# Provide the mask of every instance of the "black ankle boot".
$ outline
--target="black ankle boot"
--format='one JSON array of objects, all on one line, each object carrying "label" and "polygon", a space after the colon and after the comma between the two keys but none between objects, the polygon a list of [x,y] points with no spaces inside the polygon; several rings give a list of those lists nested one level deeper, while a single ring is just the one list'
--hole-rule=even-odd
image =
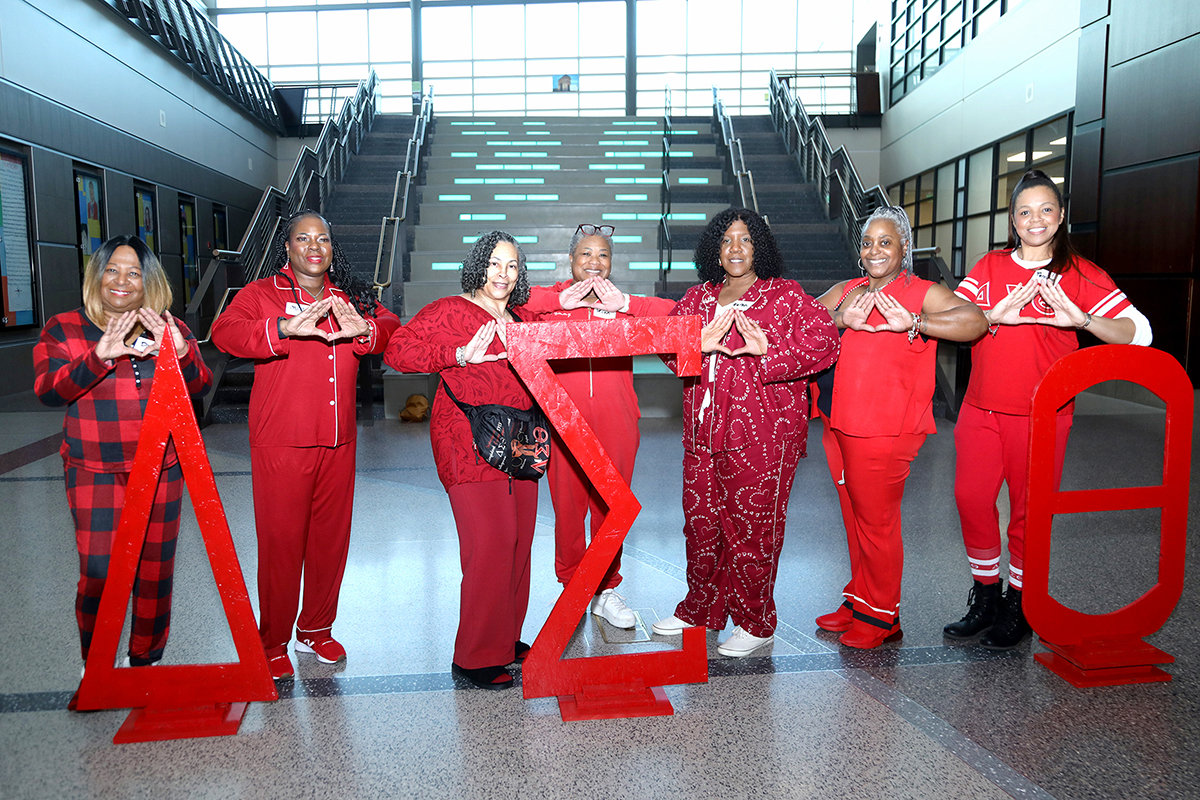
[{"label": "black ankle boot", "polygon": [[988,650],[1011,650],[1021,643],[1032,631],[1024,616],[1021,601],[1021,592],[1009,585],[996,620],[991,630],[981,638],[979,644]]},{"label": "black ankle boot", "polygon": [[1001,583],[987,584],[975,581],[968,598],[968,612],[960,621],[947,624],[944,628],[944,635],[954,639],[963,639],[973,637],[991,628],[996,620],[1001,597]]}]

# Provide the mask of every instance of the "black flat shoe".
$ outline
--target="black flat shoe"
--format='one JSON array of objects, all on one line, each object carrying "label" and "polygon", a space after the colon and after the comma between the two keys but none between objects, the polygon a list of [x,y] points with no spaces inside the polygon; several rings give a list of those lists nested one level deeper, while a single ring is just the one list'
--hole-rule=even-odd
[{"label": "black flat shoe", "polygon": [[469,682],[477,688],[485,690],[501,690],[510,688],[515,684],[511,674],[501,666],[496,666],[473,669],[463,668],[456,664],[452,663],[452,674]]},{"label": "black flat shoe", "polygon": [[531,649],[530,645],[519,640],[515,642],[514,649],[515,654],[514,659],[515,662],[520,662],[524,660]]}]

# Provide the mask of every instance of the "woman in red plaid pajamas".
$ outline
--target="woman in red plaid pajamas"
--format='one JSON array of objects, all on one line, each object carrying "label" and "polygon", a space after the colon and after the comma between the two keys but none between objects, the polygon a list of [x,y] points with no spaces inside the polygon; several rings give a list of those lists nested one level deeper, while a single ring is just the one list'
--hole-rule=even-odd
[{"label": "woman in red plaid pajamas", "polygon": [[[176,350],[188,391],[195,398],[211,385],[211,373],[202,361],[194,336],[166,311],[172,301],[172,290],[159,261],[143,241],[130,235],[107,240],[90,258],[83,277],[83,308],[53,316],[46,324],[34,349],[36,394],[45,405],[66,407],[62,452],[68,501],[75,521],[80,568],[76,608],[83,657],[86,662],[108,568],[109,558],[138,442],[144,410],[149,399],[159,347],[168,338]],[[157,663],[162,657],[169,630],[175,544],[179,526],[183,480],[176,453],[169,442],[133,589],[133,613],[127,663],[135,667]]]}]

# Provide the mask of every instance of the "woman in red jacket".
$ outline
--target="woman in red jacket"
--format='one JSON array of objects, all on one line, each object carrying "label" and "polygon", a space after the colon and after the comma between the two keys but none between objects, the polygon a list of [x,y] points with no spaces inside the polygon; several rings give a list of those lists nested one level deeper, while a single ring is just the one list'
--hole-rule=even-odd
[{"label": "woman in red jacket", "polygon": [[[1102,269],[1077,254],[1069,241],[1062,195],[1056,183],[1040,170],[1029,170],[1012,190],[1009,210],[1010,236],[1004,249],[986,253],[955,291],[984,310],[990,329],[972,347],[970,380],[954,433],[957,452],[955,494],[967,556],[974,582],[968,598],[968,613],[960,620],[944,626],[945,635],[956,640],[981,635],[980,645],[993,650],[1014,649],[1030,632],[1021,607],[1030,414],[1034,389],[1054,361],[1078,348],[1077,330],[1086,330],[1104,343],[1151,345],[1151,325]],[[1008,527],[1009,581],[1007,594],[1001,597],[999,515],[996,504],[1002,481],[1008,484],[1010,519]],[[1057,416],[1055,486],[1060,478],[1073,412],[1072,401]]]},{"label": "woman in red jacket", "polygon": [[[731,616],[736,627],[717,652],[732,657],[746,656],[771,642],[777,622],[773,590],[784,533],[788,500],[799,459],[805,455],[808,426],[807,377],[831,365],[837,359],[839,340],[827,312],[794,281],[782,279],[783,261],[766,221],[748,209],[730,209],[717,214],[702,233],[694,255],[701,283],[689,289],[671,315],[699,315],[705,324],[701,333],[702,375],[684,379],[683,480],[688,593],[671,617],[654,623],[651,630],[661,635],[680,635],[685,627],[700,625],[721,631]],[[675,358],[663,358],[673,368]]]},{"label": "woman in red jacket", "polygon": [[[296,625],[296,652],[314,653],[321,663],[335,663],[347,657],[343,646],[331,636],[347,556],[352,514],[356,442],[356,382],[360,358],[383,351],[392,333],[401,326],[398,318],[375,301],[372,291],[350,275],[349,264],[332,238],[327,221],[312,211],[302,211],[284,222],[275,246],[275,273],[242,288],[214,324],[212,342],[231,355],[255,360],[255,375],[250,404],[251,471],[257,536],[260,633],[273,678],[291,678],[295,671],[286,651]],[[303,605],[297,620],[302,574],[304,590]]]},{"label": "woman in red jacket", "polygon": [[[609,320],[621,317],[660,316],[669,313],[676,303],[666,299],[623,294],[608,280],[612,269],[612,226],[581,224],[573,235],[569,249],[572,278],[549,287],[533,286],[525,308],[541,315],[542,321],[579,320]],[[638,425],[640,411],[633,385],[632,356],[554,360],[550,365],[626,483],[631,482],[640,436]],[[594,538],[605,518],[608,509],[587,478],[585,472],[554,432],[548,475],[555,516],[555,567],[559,582],[565,585],[572,578],[586,550],[585,519],[591,514],[590,532]],[[619,549],[590,606],[590,612],[615,626],[628,629],[636,625],[636,616],[615,589],[621,582]]]},{"label": "woman in red jacket", "polygon": [[937,346],[933,337],[967,342],[983,334],[987,324],[976,306],[955,296],[946,287],[912,276],[912,231],[903,210],[887,207],[876,210],[863,226],[859,261],[864,277],[836,284],[820,298],[843,333],[832,391],[832,407],[823,438],[827,459],[839,493],[850,554],[851,577],[843,592],[844,601],[837,611],[816,618],[819,628],[841,633],[842,645],[869,650],[901,635],[898,612],[903,562],[901,503],[910,465],[928,434],[936,433],[932,412]]},{"label": "woman in red jacket", "polygon": [[[144,242],[134,236],[119,236],[106,241],[90,258],[83,275],[83,307],[49,319],[34,349],[35,392],[45,405],[67,407],[62,448],[67,496],[75,523],[80,565],[76,610],[83,660],[87,659],[113,543],[140,434],[144,408],[149,399],[155,370],[155,355],[164,342],[175,348],[189,395],[200,396],[211,384],[211,373],[202,361],[194,336],[166,311],[172,301],[172,288],[158,260]],[[169,632],[175,545],[179,526],[183,480],[174,445],[168,444],[133,589],[133,610],[127,663],[133,666],[155,665],[162,657]]]},{"label": "woman in red jacket", "polygon": [[430,435],[438,475],[447,492],[458,533],[463,576],[460,592],[460,615],[451,673],[481,689],[496,690],[510,688],[515,681],[505,666],[523,658],[530,648],[520,638],[529,598],[530,555],[537,510],[538,488],[535,480],[512,478],[479,457],[466,415],[446,393],[448,386],[459,402],[470,405],[499,404],[529,410],[535,402],[507,360],[504,332],[508,322],[531,320],[513,309],[528,300],[529,289],[524,256],[512,235],[497,230],[479,237],[463,263],[461,279],[463,292],[428,304],[394,337],[383,359],[389,366],[405,372],[439,372],[441,381],[431,409]]}]

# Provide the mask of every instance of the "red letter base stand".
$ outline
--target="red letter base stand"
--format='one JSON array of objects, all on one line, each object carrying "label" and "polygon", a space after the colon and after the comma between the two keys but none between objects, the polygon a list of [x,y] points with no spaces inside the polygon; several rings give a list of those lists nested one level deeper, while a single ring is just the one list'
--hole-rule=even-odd
[{"label": "red letter base stand", "polygon": [[[114,540],[108,573],[77,706],[81,710],[133,708],[114,738],[114,744],[236,734],[249,702],[277,699],[220,498],[173,346],[163,348],[157,358],[154,383],[146,411],[124,506]],[[174,441],[239,659],[236,663],[197,665],[167,665],[150,668],[113,668],[166,447],[169,436]]]},{"label": "red letter base stand", "polygon": [[[1170,681],[1172,676],[1154,665],[1174,662],[1174,657],[1142,640],[1160,629],[1175,608],[1183,589],[1194,397],[1192,384],[1178,362],[1163,351],[1130,345],[1106,345],[1087,348],[1064,356],[1051,367],[1035,391],[1032,412],[1023,606],[1028,621],[1051,652],[1036,654],[1035,659],[1077,688]],[[1056,411],[1082,391],[1106,380],[1124,380],[1145,386],[1166,403],[1164,456],[1162,485],[1076,491],[1053,491]],[[1123,608],[1104,614],[1085,614],[1067,607],[1050,596],[1048,587],[1052,522],[1055,514],[1161,508],[1158,580],[1148,592]]]},{"label": "red letter base stand", "polygon": [[641,654],[567,659],[561,658],[580,619],[641,507],[552,371],[548,362],[553,359],[673,353],[678,356],[680,376],[700,374],[699,317],[661,317],[651,318],[512,324],[507,327],[507,347],[510,361],[609,508],[609,513],[539,634],[521,668],[524,698],[557,696],[564,721],[668,715],[674,711],[662,688],[666,685],[707,682],[707,657],[703,627],[684,629],[682,649]]}]

